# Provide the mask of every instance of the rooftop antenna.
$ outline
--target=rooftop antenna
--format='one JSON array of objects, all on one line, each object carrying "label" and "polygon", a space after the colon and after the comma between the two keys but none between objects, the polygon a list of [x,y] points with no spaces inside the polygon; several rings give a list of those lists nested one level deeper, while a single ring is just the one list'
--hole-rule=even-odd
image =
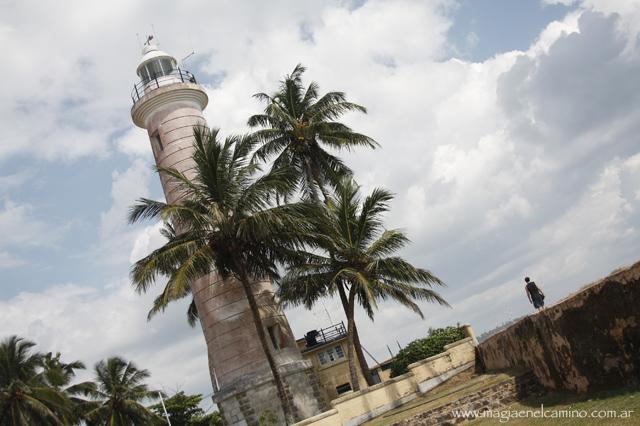
[{"label": "rooftop antenna", "polygon": [[331,316],[325,304],[324,305],[324,301],[320,302],[322,303],[324,310],[329,320],[330,324],[334,324]]},{"label": "rooftop antenna", "polygon": [[153,38],[152,36],[153,39],[154,37],[157,42],[159,45],[159,43],[156,32],[155,31],[154,25],[152,23],[151,26]]},{"label": "rooftop antenna", "polygon": [[188,35],[189,43],[191,48],[191,52],[189,53],[184,57],[180,60],[180,64],[184,64],[186,61],[188,59],[195,54],[195,49],[194,51],[193,44],[191,38],[190,33],[186,34]]},{"label": "rooftop antenna", "polygon": [[181,65],[182,64],[189,58],[195,54],[195,51],[192,50],[190,53],[180,60]]},{"label": "rooftop antenna", "polygon": [[140,38],[139,33],[136,33],[136,37],[138,42],[138,44],[141,50],[143,47],[143,45]]}]

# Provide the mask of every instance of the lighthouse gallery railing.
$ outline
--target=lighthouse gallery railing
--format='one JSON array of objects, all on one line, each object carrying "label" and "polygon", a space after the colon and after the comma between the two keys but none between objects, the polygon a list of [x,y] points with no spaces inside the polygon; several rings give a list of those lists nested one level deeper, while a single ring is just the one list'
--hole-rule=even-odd
[{"label": "lighthouse gallery railing", "polygon": [[182,70],[178,68],[167,73],[159,75],[156,75],[152,78],[148,80],[144,80],[134,85],[134,87],[131,93],[131,97],[134,104],[142,97],[151,91],[164,86],[176,83],[191,83],[196,84],[196,80],[191,72]]}]

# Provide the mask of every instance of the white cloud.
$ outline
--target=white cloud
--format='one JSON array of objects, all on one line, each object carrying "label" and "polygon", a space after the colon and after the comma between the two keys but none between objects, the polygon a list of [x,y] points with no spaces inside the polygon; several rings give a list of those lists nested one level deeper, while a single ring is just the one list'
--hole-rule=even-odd
[{"label": "white cloud", "polygon": [[141,158],[137,158],[131,164],[129,168],[122,172],[114,171],[112,177],[111,197],[112,203],[109,209],[101,214],[100,227],[100,242],[94,249],[92,256],[99,252],[98,261],[105,263],[126,265],[132,245],[138,236],[138,230],[129,224],[127,218],[130,207],[140,198],[149,196],[149,180],[153,174],[150,164]]},{"label": "white cloud", "polygon": [[0,269],[6,268],[10,268],[23,265],[26,263],[25,260],[19,259],[13,254],[7,251],[0,250]]},{"label": "white cloud", "polygon": [[578,1],[579,0],[542,0],[543,5],[544,4],[551,5],[555,5],[559,4],[563,5],[568,6],[572,5]]},{"label": "white cloud", "polygon": [[23,186],[25,183],[33,178],[34,174],[33,170],[28,169],[26,170],[22,170],[16,173],[10,175],[0,176],[0,192],[7,193],[16,188]]},{"label": "white cloud", "polygon": [[119,151],[134,157],[153,158],[153,156],[149,141],[147,132],[144,130],[133,126],[114,142]]},{"label": "white cloud", "polygon": [[43,247],[53,248],[60,240],[68,229],[66,225],[49,224],[39,217],[37,210],[30,204],[14,202],[6,198],[0,208],[0,249],[0,269],[23,265],[25,261],[23,257],[25,253],[34,248]]},{"label": "white cloud", "polygon": [[[141,296],[135,293],[126,281],[111,283],[106,291],[72,284],[55,285],[42,292],[21,293],[9,300],[0,300],[0,321],[4,335],[8,331],[36,342],[39,351],[61,351],[67,359],[81,359],[90,369],[97,361],[116,355],[124,356],[152,372],[151,384],[171,391],[181,388],[189,392],[206,392],[209,386],[209,375],[201,373],[207,369],[206,351],[202,350],[204,342],[199,329],[191,329],[186,322],[186,305],[172,307],[164,314],[147,323],[146,314],[153,295]],[[86,378],[90,371],[83,374]]]}]

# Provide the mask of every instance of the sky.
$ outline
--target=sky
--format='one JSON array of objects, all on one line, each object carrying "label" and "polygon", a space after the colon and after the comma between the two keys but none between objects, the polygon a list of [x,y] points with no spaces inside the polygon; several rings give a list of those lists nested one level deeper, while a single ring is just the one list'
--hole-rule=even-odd
[{"label": "sky", "polygon": [[[380,149],[342,153],[365,192],[381,186],[396,194],[386,226],[405,230],[413,242],[401,254],[417,265],[429,269],[448,285],[441,292],[452,308],[423,304],[424,320],[396,304],[381,303],[374,322],[358,316],[362,343],[380,361],[388,356],[386,344],[394,349],[426,334],[429,328],[470,322],[478,334],[533,310],[525,297],[523,276],[533,277],[552,303],[620,267],[638,261],[640,250],[640,0],[414,0],[201,1],[109,2],[0,0],[0,48],[3,54],[0,113],[0,338],[16,334],[37,342],[40,351],[61,351],[66,359],[79,359],[90,365],[116,353],[151,371],[151,385],[166,390],[211,394],[204,339],[199,329],[187,326],[184,304],[178,304],[148,323],[145,315],[155,294],[137,295],[128,280],[129,265],[162,242],[156,223],[126,224],[127,208],[139,197],[163,198],[146,133],[130,122],[131,93],[140,52],[139,40],[153,30],[162,49],[181,59],[194,52],[181,66],[192,71],[208,92],[210,102],[204,113],[208,123],[226,134],[247,132],[246,119],[263,108],[251,95],[276,90],[278,80],[301,62],[307,67],[305,82],[317,81],[322,91],[344,90],[350,100],[368,107],[368,113],[347,115],[343,121],[380,142]],[[336,300],[326,300],[312,311],[286,311],[296,336],[344,319]]]}]

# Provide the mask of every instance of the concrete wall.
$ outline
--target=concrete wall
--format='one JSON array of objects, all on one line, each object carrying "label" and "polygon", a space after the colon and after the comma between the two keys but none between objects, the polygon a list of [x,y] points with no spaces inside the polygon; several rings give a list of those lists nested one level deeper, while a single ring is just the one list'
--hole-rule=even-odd
[{"label": "concrete wall", "polygon": [[469,337],[445,346],[445,352],[410,365],[408,373],[393,378],[358,392],[350,392],[330,402],[333,409],[295,424],[298,426],[309,425],[319,426],[330,425],[358,425],[368,420],[405,403],[432,389],[439,384],[461,371],[475,366],[475,346],[472,338]]},{"label": "concrete wall", "polygon": [[481,362],[486,369],[501,369],[513,367],[522,367],[531,369],[541,384],[547,388],[574,390],[579,392],[640,384],[640,262],[630,267],[622,269],[574,294],[539,313],[527,317],[481,343],[478,348]]}]

